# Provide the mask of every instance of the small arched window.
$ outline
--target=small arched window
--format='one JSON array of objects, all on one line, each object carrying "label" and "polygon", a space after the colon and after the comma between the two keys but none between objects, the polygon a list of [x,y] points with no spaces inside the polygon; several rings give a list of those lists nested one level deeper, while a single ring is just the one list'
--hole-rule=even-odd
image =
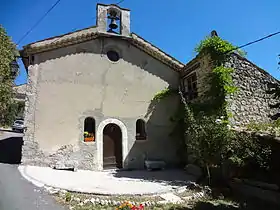
[{"label": "small arched window", "polygon": [[146,130],[145,121],[141,119],[138,119],[136,122],[136,140],[146,140],[147,136],[146,134]]},{"label": "small arched window", "polygon": [[91,117],[87,117],[84,122],[84,141],[87,142],[94,141],[95,139],[95,119]]}]

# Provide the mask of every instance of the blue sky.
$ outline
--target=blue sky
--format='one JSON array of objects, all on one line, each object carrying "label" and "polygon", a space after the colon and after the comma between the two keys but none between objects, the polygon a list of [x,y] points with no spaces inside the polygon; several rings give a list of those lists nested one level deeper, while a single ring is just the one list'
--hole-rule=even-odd
[{"label": "blue sky", "polygon": [[[217,0],[125,0],[120,6],[131,9],[131,30],[136,33],[184,63],[187,62],[195,56],[194,49],[197,44],[214,29],[218,32],[219,36],[229,41],[238,46],[275,32],[280,31],[280,0],[271,0],[267,1],[261,0],[237,0],[233,1]],[[62,0],[37,27],[20,43],[19,48],[29,43],[53,36],[69,32],[75,29],[80,29],[95,25],[96,2],[108,4],[118,2],[118,0],[104,0],[100,1],[92,0]],[[23,35],[57,0],[1,0],[0,21],[14,41],[17,42]],[[276,78],[280,79],[280,71],[277,67],[278,59],[277,55],[280,53],[280,34],[271,38],[243,49],[248,53],[247,58],[270,73]],[[24,67],[20,64],[20,74],[16,80],[17,85],[26,82],[26,75]]]}]

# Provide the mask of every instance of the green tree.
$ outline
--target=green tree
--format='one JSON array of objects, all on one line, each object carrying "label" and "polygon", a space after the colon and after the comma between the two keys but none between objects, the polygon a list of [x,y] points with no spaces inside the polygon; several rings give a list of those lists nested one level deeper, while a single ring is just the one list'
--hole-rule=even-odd
[{"label": "green tree", "polygon": [[1,24],[0,26],[0,124],[4,125],[7,124],[7,116],[11,107],[14,102],[13,95],[13,86],[15,77],[17,74],[17,72],[12,71],[15,70],[11,68],[11,63],[12,61],[16,61],[17,55],[18,57],[18,52],[16,49],[16,45],[12,42],[10,38],[7,34],[5,30]]}]

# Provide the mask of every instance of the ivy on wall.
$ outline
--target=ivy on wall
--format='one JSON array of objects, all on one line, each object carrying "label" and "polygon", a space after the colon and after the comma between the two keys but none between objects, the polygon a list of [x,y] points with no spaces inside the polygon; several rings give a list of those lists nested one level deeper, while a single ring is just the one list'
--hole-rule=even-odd
[{"label": "ivy on wall", "polygon": [[[181,101],[178,111],[172,119],[175,123],[173,134],[180,133],[185,145],[185,152],[192,155],[196,159],[196,163],[206,169],[210,185],[210,168],[215,167],[222,167],[225,162],[230,161],[239,166],[248,160],[248,157],[255,159],[260,166],[264,166],[271,150],[268,148],[263,156],[253,156],[250,154],[257,154],[256,151],[261,147],[249,147],[243,146],[244,135],[240,135],[232,131],[228,120],[231,115],[228,111],[228,106],[227,97],[237,92],[238,88],[234,85],[232,77],[233,69],[225,66],[226,62],[229,61],[231,54],[229,53],[237,48],[233,45],[217,36],[207,37],[207,38],[199,43],[199,44],[194,50],[202,56],[210,56],[210,63],[212,71],[206,77],[205,83],[209,84],[209,88],[199,100],[191,101],[186,101],[181,91],[179,90]],[[169,89],[165,89],[154,97],[154,99],[160,100],[175,92]],[[245,140],[252,143],[249,145],[257,145],[255,138],[250,138]],[[245,54],[239,51],[239,54]]]},{"label": "ivy on wall", "polygon": [[158,101],[159,101],[164,98],[165,98],[170,95],[175,93],[176,94],[177,92],[178,91],[170,88],[166,88],[156,94],[153,99],[153,100]]},{"label": "ivy on wall", "polygon": [[203,82],[210,84],[210,89],[206,91],[205,100],[199,104],[194,104],[198,107],[203,107],[199,111],[212,115],[216,114],[228,118],[226,97],[233,94],[237,91],[237,87],[234,86],[232,78],[232,74],[235,69],[225,67],[225,63],[229,60],[230,56],[231,55],[227,52],[231,52],[237,48],[227,41],[224,40],[217,36],[208,37],[199,44],[195,49],[196,52],[203,56],[209,55],[211,60],[211,66],[213,70],[209,73],[209,77]]}]

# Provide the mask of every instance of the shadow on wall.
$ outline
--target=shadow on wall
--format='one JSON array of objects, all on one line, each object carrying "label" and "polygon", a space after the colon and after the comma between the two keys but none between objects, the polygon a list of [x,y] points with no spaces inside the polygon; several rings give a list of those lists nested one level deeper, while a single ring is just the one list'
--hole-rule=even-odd
[{"label": "shadow on wall", "polygon": [[[144,117],[146,119],[145,126],[145,132],[147,135],[146,139],[142,140],[135,140],[133,145],[129,152],[128,157],[142,159],[142,161],[134,161],[137,162],[141,162],[142,165],[138,165],[134,168],[144,168],[144,160],[162,160],[166,162],[166,168],[177,168],[180,161],[177,152],[179,139],[176,137],[171,135],[174,125],[171,121],[171,119],[177,111],[177,107],[179,100],[176,95],[172,96],[159,100],[152,100],[150,104]],[[132,138],[136,139],[136,136],[132,136]]]},{"label": "shadow on wall", "polygon": [[196,181],[195,177],[187,174],[182,169],[185,165],[185,160],[180,155],[180,140],[178,136],[171,136],[175,123],[171,122],[170,118],[176,114],[179,104],[179,97],[175,94],[161,100],[152,100],[146,114],[145,118],[149,120],[146,123],[147,140],[136,140],[128,153],[126,161],[129,162],[128,167],[130,169],[145,169],[144,160],[162,160],[166,162],[166,170],[159,171],[135,170],[126,171],[124,170],[117,171],[114,175],[116,177],[123,177],[146,180],[157,182],[165,182],[172,185],[179,186],[184,185],[189,181]]},{"label": "shadow on wall", "polygon": [[21,163],[22,153],[23,138],[21,137],[10,137],[0,140],[0,163],[16,164],[20,164]]}]

